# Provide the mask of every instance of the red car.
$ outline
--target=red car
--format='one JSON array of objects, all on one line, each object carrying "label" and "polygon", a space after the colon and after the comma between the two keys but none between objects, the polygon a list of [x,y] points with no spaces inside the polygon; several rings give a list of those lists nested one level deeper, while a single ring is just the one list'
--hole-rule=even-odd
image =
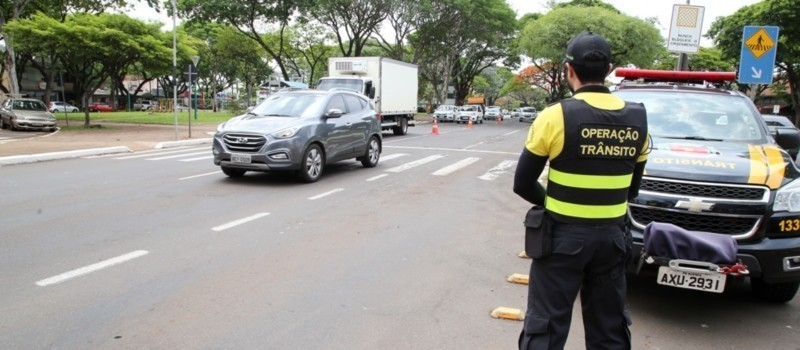
[{"label": "red car", "polygon": [[91,104],[88,108],[90,112],[111,112],[115,109],[109,105],[105,103],[96,103],[98,102]]}]

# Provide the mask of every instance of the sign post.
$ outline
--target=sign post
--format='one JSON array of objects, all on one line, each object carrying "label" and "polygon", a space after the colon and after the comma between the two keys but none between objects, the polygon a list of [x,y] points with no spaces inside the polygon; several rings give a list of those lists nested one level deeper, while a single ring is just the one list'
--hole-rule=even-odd
[{"label": "sign post", "polygon": [[776,56],[779,31],[779,27],[775,26],[745,26],[743,32],[738,80],[739,84],[771,84],[773,79],[774,64]]}]

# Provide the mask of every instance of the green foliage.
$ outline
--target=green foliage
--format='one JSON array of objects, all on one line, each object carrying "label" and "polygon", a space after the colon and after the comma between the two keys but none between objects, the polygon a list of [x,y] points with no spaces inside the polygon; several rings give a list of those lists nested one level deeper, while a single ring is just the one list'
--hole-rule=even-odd
[{"label": "green foliage", "polygon": [[608,41],[612,51],[612,63],[617,66],[633,65],[643,68],[651,67],[655,59],[663,50],[663,39],[658,30],[652,24],[637,18],[623,15],[603,7],[565,6],[556,8],[537,20],[529,23],[523,30],[520,36],[520,46],[540,69],[546,70],[545,75],[551,78],[548,84],[551,102],[564,98],[567,91],[561,75],[567,44],[572,37],[588,29],[602,36]]}]

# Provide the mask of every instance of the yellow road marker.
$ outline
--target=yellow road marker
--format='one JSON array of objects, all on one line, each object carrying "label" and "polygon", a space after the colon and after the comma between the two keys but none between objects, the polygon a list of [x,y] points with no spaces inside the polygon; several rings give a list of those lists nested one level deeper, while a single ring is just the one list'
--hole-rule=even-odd
[{"label": "yellow road marker", "polygon": [[527,285],[529,282],[529,275],[523,274],[514,273],[507,278],[507,281],[512,283],[523,284]]},{"label": "yellow road marker", "polygon": [[523,321],[524,319],[524,313],[519,309],[503,307],[498,307],[491,312],[491,317],[501,319],[505,319]]}]

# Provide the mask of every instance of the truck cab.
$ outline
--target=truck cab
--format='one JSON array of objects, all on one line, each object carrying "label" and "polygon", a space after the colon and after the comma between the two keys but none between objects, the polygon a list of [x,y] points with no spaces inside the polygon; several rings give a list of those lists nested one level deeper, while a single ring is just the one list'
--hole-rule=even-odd
[{"label": "truck cab", "polygon": [[628,214],[636,253],[642,250],[644,231],[650,222],[670,223],[688,231],[709,232],[732,237],[737,243],[737,259],[748,268],[753,292],[760,298],[775,302],[792,301],[800,286],[800,170],[785,150],[800,146],[800,132],[791,129],[781,130],[772,135],[754,104],[747,96],[726,86],[737,76],[732,72],[684,72],[618,69],[615,74],[625,80],[614,89],[614,94],[627,101],[643,103],[646,108],[651,147],[638,196],[629,202]]}]

